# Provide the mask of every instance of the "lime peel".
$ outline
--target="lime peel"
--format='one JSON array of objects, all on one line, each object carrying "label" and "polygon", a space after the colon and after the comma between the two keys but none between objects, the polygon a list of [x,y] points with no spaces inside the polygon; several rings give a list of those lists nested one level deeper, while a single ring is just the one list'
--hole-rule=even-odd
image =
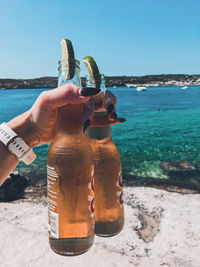
[{"label": "lime peel", "polygon": [[96,88],[100,88],[101,82],[101,75],[100,75],[98,67],[93,57],[91,56],[87,56],[83,58],[83,61],[88,71],[90,77],[92,81],[94,87]]},{"label": "lime peel", "polygon": [[62,57],[62,61],[63,59],[65,63],[64,74],[66,79],[69,80],[73,79],[73,78],[75,74],[75,61],[74,52],[73,48],[72,43],[70,40],[66,39],[62,39],[61,41]]}]

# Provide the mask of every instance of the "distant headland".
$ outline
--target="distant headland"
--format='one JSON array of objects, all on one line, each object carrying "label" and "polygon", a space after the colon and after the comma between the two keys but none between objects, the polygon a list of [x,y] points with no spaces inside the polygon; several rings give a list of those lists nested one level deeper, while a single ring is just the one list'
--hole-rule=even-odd
[{"label": "distant headland", "polygon": [[[106,86],[109,87],[116,87],[129,85],[134,86],[170,86],[174,85],[175,86],[196,85],[200,85],[200,75],[175,74],[164,74],[160,75],[156,75],[136,76],[105,76]],[[42,78],[28,79],[0,79],[0,89],[18,89],[39,88],[53,88],[57,87],[57,77],[40,77]],[[84,87],[85,82],[85,78],[81,78]]]}]

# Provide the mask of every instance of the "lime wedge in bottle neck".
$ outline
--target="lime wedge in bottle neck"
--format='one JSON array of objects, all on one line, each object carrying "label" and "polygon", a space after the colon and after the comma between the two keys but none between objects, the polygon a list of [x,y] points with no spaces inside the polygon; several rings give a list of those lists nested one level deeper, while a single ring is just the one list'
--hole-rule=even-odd
[{"label": "lime wedge in bottle neck", "polygon": [[65,78],[68,80],[74,79],[73,78],[75,74],[76,61],[75,60],[73,47],[71,41],[67,39],[62,39],[61,41],[62,57],[63,65],[65,66],[64,68]]},{"label": "lime wedge in bottle neck", "polygon": [[102,80],[101,75],[99,72],[98,66],[97,65],[93,57],[89,56],[87,56],[83,58],[83,61],[88,71],[90,79],[91,79],[93,87],[97,88],[99,89],[101,85]]}]

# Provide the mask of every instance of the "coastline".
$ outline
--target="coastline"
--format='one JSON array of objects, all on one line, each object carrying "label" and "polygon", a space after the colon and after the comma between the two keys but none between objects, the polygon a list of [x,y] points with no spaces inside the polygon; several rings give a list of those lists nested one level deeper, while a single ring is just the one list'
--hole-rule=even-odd
[{"label": "coastline", "polygon": [[[125,187],[138,187],[155,188],[165,190],[169,192],[173,192],[187,194],[193,194],[200,193],[200,169],[185,161],[174,161],[170,162],[163,162],[166,169],[161,171],[167,175],[167,178],[157,177],[149,177],[151,176],[144,177],[130,174],[130,173],[124,170],[123,173],[123,183]],[[40,198],[46,196],[46,189],[47,183],[46,176],[46,168],[38,170],[38,169],[34,167],[26,171],[26,168],[22,168],[17,167],[14,172],[14,177],[21,177],[26,179],[27,181],[25,189],[25,193],[24,197],[33,199],[34,198]]]},{"label": "coastline", "polygon": [[[141,190],[141,189],[154,190],[159,190],[163,192],[175,194],[186,195],[200,195],[200,191],[180,187],[171,185],[134,185],[136,186],[131,185],[131,186],[125,183],[124,186],[124,190],[128,189],[127,188],[131,190],[131,187],[134,191],[136,189]],[[25,193],[24,193],[23,197],[20,198],[13,201],[7,202],[2,202],[5,203],[15,203],[16,201],[23,202],[38,203],[42,203],[43,205],[47,205],[47,186],[42,185],[42,186],[29,187],[25,189]]]},{"label": "coastline", "polygon": [[[12,202],[18,200],[24,202],[45,203],[47,196],[47,189],[46,176],[43,176],[43,178],[36,176],[25,176],[17,171],[13,171],[4,183],[0,188],[0,202]],[[146,178],[139,177],[141,178],[132,178],[132,180],[127,180],[123,179],[124,188],[133,188],[133,190],[136,188],[146,188],[149,190],[154,189],[161,190],[166,192],[177,193],[184,195],[185,194],[200,194],[200,186],[193,184],[189,184],[189,182],[183,183],[180,179],[178,182],[171,179]]]},{"label": "coastline", "polygon": [[[129,84],[134,87],[141,86],[149,86],[153,87],[162,86],[181,86],[200,85],[200,75],[175,74],[165,74],[160,75],[156,75],[136,76],[105,76],[106,87],[119,87],[126,86]],[[57,83],[58,77],[42,77],[41,78],[29,79],[0,79],[0,90],[11,89],[27,89],[48,88],[53,88],[57,87]],[[83,86],[85,86],[85,78],[81,78]]]}]

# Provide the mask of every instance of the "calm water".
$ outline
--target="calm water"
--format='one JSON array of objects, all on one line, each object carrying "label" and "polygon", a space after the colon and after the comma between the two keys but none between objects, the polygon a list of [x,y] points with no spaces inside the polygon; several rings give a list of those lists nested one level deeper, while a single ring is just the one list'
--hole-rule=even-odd
[{"label": "calm water", "polygon": [[[121,154],[123,169],[124,173],[136,176],[143,177],[161,178],[166,179],[168,178],[162,171],[159,166],[160,161],[186,160],[192,163],[195,167],[200,167],[200,87],[196,86],[191,86],[186,90],[181,90],[180,87],[160,87],[154,88],[149,87],[146,92],[138,92],[133,88],[122,87],[113,89],[109,88],[118,98],[117,112],[118,116],[127,118],[127,122],[113,126],[112,130],[114,142],[117,144]],[[33,103],[43,89],[32,89],[22,90],[19,89],[15,90],[0,90],[0,123],[7,121],[30,108]],[[38,156],[36,161],[30,166],[26,166],[20,163],[18,168],[25,173],[31,173],[35,175],[46,176],[46,156],[49,145],[43,145],[34,149]]]}]

